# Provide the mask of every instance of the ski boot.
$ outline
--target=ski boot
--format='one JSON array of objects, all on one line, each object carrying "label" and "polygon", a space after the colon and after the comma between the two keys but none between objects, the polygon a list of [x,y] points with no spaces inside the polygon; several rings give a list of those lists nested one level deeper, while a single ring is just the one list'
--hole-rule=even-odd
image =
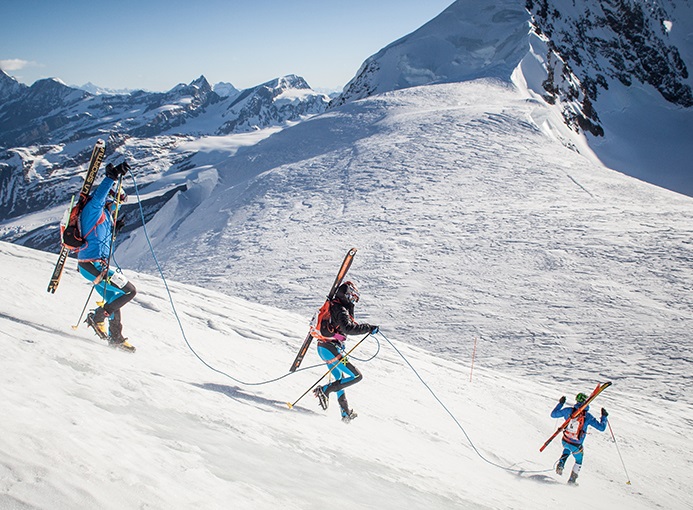
[{"label": "ski boot", "polygon": [[133,353],[136,351],[135,347],[126,340],[128,339],[119,334],[118,335],[110,336],[108,338],[108,345],[111,347]]},{"label": "ski boot", "polygon": [[342,419],[343,422],[347,424],[351,422],[357,415],[353,410],[349,409],[348,402],[346,396],[346,394],[342,392],[338,397],[338,401],[340,408]]},{"label": "ski boot", "polygon": [[98,337],[104,340],[108,340],[109,336],[107,330],[107,326],[105,322],[106,313],[103,308],[100,307],[95,310],[89,313],[86,317],[85,322],[88,326],[94,330]]},{"label": "ski boot", "polygon": [[351,410],[346,413],[342,410],[342,420],[345,424],[349,424],[352,420],[356,418],[358,415],[355,411]]},{"label": "ski boot", "polygon": [[578,474],[575,472],[571,472],[571,474],[568,480],[568,484],[576,484],[576,481],[578,477]]},{"label": "ski boot", "polygon": [[323,410],[327,410],[329,405],[329,399],[327,394],[326,394],[321,386],[317,386],[313,391],[316,398],[318,398],[319,404]]},{"label": "ski boot", "polygon": [[560,462],[556,464],[556,472],[558,475],[562,475],[564,468],[564,464]]}]

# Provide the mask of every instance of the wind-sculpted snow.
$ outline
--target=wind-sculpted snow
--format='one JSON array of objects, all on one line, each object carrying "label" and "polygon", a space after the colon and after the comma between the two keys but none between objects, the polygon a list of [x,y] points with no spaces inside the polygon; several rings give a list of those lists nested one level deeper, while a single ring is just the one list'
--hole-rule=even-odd
[{"label": "wind-sculpted snow", "polygon": [[[329,287],[334,269],[350,246],[360,248],[350,274],[361,286],[363,319],[383,326],[410,344],[430,349],[451,361],[470,358],[475,336],[481,363],[518,376],[533,376],[542,381],[609,378],[637,393],[691,403],[686,387],[691,381],[693,252],[690,242],[693,219],[692,199],[643,183],[607,169],[571,148],[544,134],[533,119],[546,119],[547,106],[527,99],[507,85],[480,81],[408,89],[353,103],[280,132],[217,163],[220,183],[192,213],[176,218],[167,213],[150,221],[149,230],[162,233],[174,223],[178,228],[153,244],[157,255],[174,278],[310,316]],[[116,253],[125,267],[151,272],[155,270],[144,234],[139,229]]]},{"label": "wind-sculpted snow", "polygon": [[[70,260],[56,295],[44,292],[56,256],[0,241],[0,282],[13,291],[0,293],[0,396],[5,410],[0,425],[0,507],[43,510],[148,508],[153,510],[216,509],[322,509],[348,502],[350,507],[386,510],[553,508],[569,505],[597,510],[687,509],[692,502],[687,483],[690,419],[690,405],[637,393],[627,381],[618,380],[593,403],[593,413],[606,406],[619,449],[608,432],[591,432],[586,439],[586,457],[577,488],[552,472],[562,447],[557,439],[541,454],[538,448],[559,425],[548,414],[561,396],[589,390],[607,377],[585,368],[574,375],[554,371],[549,383],[534,374],[516,375],[489,368],[488,338],[482,339],[471,382],[470,357],[450,359],[406,345],[407,335],[383,321],[385,336],[369,337],[351,356],[364,375],[363,381],[347,390],[349,402],[360,416],[348,426],[341,423],[335,401],[325,413],[310,394],[289,411],[286,402],[294,400],[323,374],[325,369],[312,348],[299,372],[283,378],[306,331],[308,317],[167,280],[178,315],[174,315],[162,279],[125,270],[139,290],[135,300],[122,309],[125,332],[137,347],[136,355],[111,350],[84,327],[72,330],[90,288]],[[631,339],[619,338],[617,323],[603,323],[611,342],[590,359],[605,370],[622,360],[637,363],[642,354],[631,350]],[[366,284],[356,318],[380,313],[371,284]],[[542,364],[518,341],[505,347],[517,364]],[[399,350],[457,420],[459,427],[398,354]],[[640,374],[649,389],[666,388],[661,374]],[[373,256],[362,249],[353,268],[358,274]],[[544,310],[540,300],[527,301],[522,311]],[[389,301],[394,305],[412,301],[403,292]],[[185,344],[186,339],[198,355],[219,372],[206,368]],[[568,354],[566,346],[555,346],[554,356]],[[177,318],[187,334],[184,341]]]}]

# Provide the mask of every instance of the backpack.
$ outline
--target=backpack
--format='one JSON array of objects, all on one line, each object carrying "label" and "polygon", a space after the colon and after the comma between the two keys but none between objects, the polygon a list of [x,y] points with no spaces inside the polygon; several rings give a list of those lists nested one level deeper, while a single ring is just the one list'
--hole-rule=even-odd
[{"label": "backpack", "polygon": [[78,251],[86,243],[80,231],[80,215],[85,206],[92,197],[80,194],[77,204],[74,204],[74,196],[73,198],[70,207],[67,211],[61,223],[61,241],[64,246],[73,251]]},{"label": "backpack", "polygon": [[583,430],[586,412],[582,411],[576,418],[571,419],[569,423],[564,430],[564,438],[571,442],[575,443],[579,443],[585,435]]},{"label": "backpack", "polygon": [[313,317],[310,326],[310,334],[312,336],[320,341],[328,341],[334,338],[336,331],[334,324],[332,323],[330,309],[331,301],[327,300],[326,301]]}]

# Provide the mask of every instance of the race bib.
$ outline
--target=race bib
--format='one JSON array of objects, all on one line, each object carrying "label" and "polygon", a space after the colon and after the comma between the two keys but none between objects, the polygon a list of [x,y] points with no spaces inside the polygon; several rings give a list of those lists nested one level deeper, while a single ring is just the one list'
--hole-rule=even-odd
[{"label": "race bib", "polygon": [[124,273],[116,272],[110,278],[110,283],[115,286],[121,289],[128,283],[128,279],[122,274]]},{"label": "race bib", "polygon": [[579,436],[582,425],[583,420],[579,418],[575,418],[570,420],[569,424],[566,427],[564,431],[564,435],[571,440],[575,441],[579,441]]}]

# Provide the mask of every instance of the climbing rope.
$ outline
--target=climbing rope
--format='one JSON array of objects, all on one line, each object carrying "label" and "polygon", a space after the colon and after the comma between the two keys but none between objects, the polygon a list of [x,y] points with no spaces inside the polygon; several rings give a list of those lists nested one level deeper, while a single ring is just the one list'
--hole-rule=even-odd
[{"label": "climbing rope", "polygon": [[[320,367],[323,365],[318,364],[302,368],[265,381],[253,382],[244,381],[233,376],[224,371],[213,366],[200,356],[192,346],[187,337],[181,320],[178,313],[169,287],[147,231],[144,213],[136,180],[131,170],[129,171],[133,183],[142,222],[143,231],[151,254],[163,283],[170,303],[171,309],[176,320],[183,339],[188,348],[199,361],[209,369],[234,381],[242,385],[249,386],[259,386],[275,382],[295,373]],[[366,362],[370,361],[376,357],[380,350],[380,343],[377,342],[378,348],[375,354],[370,358],[366,360],[358,360]]]},{"label": "climbing rope", "polygon": [[380,331],[376,334],[381,336],[398,354],[415,374],[419,380],[452,419],[465,436],[468,442],[476,454],[484,461],[491,465],[509,472],[514,472],[522,474],[528,474],[543,473],[553,471],[553,469],[537,470],[534,471],[530,470],[519,469],[503,466],[488,459],[484,456],[476,446],[460,422],[433,390],[425,381],[414,367],[399,349]]},{"label": "climbing rope", "polygon": [[[146,228],[145,219],[138,188],[134,174],[130,170],[130,175],[132,179],[142,222],[143,230],[150,251],[165,288],[173,312],[184,340],[188,348],[199,361],[209,369],[242,385],[253,386],[264,385],[278,381],[294,373],[319,367],[321,364],[305,367],[269,380],[257,382],[249,382],[241,380],[211,365],[198,354],[189,342],[182,323],[176,309],[172,295],[162,269],[159,263]],[[476,446],[460,422],[424,380],[405,356],[380,330],[378,334],[391,346],[410,368],[421,382],[452,419],[464,435],[474,451],[482,460],[491,465],[506,471],[524,474],[546,473],[554,469],[536,470],[517,469],[500,465],[486,458]],[[366,360],[357,360],[363,362],[372,361],[380,352],[380,343],[376,341],[378,347],[376,353]]]}]

